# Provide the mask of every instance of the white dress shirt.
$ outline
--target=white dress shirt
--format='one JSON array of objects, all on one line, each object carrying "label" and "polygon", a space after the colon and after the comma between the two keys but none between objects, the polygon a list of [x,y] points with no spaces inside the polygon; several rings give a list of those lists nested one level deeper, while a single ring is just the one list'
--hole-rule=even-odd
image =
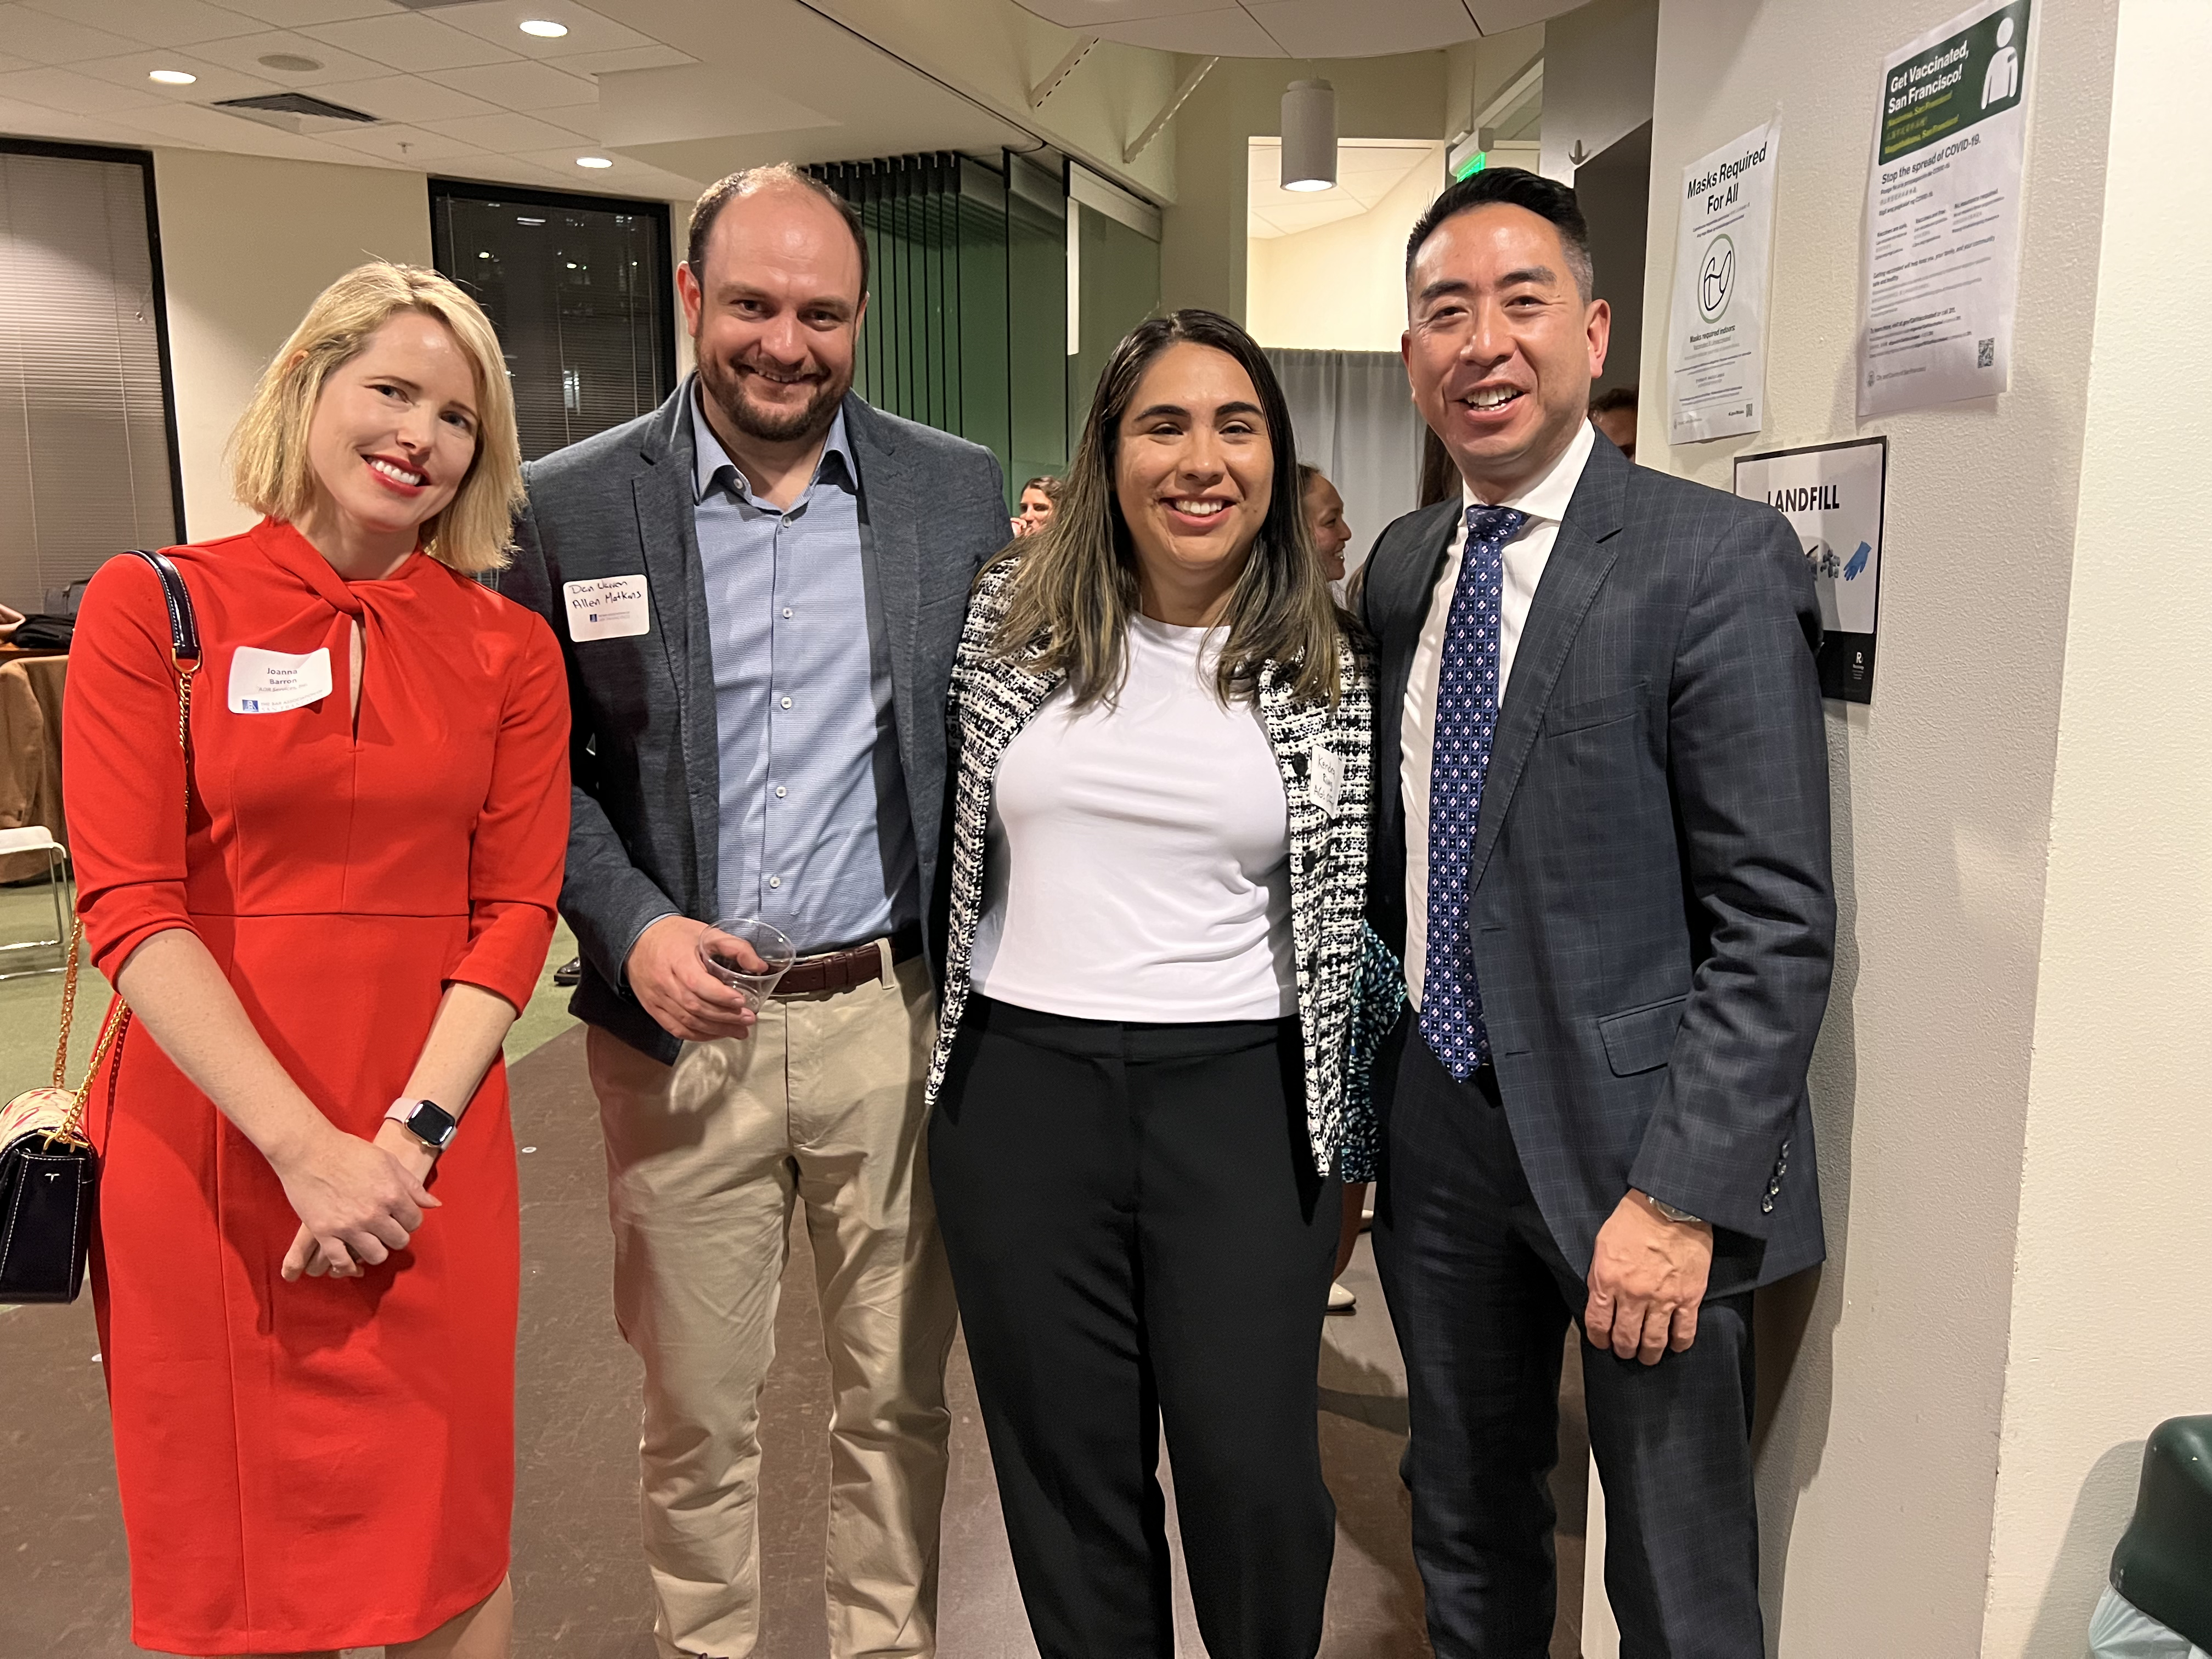
[{"label": "white dress shirt", "polygon": [[[1404,965],[1409,1000],[1418,1012],[1420,1006],[1425,963],[1429,856],[1429,811],[1436,709],[1441,656],[1450,608],[1461,572],[1466,534],[1465,507],[1479,503],[1463,483],[1462,511],[1432,592],[1410,671],[1401,716],[1401,773],[1406,859],[1407,932]],[[1504,549],[1499,645],[1499,708],[1502,715],[1522,631],[1570,503],[1594,447],[1595,429],[1585,420],[1559,458],[1526,490],[1496,505],[1518,509],[1528,519]]]}]

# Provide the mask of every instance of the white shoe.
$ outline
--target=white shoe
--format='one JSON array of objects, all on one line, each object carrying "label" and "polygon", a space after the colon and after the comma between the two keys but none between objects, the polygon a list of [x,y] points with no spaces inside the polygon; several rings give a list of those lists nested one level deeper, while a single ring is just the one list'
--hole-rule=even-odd
[{"label": "white shoe", "polygon": [[1375,1218],[1376,1211],[1371,1195],[1363,1207],[1361,1218],[1361,1231],[1364,1232],[1370,1230]]},{"label": "white shoe", "polygon": [[1356,1311],[1357,1299],[1355,1294],[1340,1282],[1333,1282],[1329,1290],[1327,1311],[1331,1314],[1348,1314]]}]

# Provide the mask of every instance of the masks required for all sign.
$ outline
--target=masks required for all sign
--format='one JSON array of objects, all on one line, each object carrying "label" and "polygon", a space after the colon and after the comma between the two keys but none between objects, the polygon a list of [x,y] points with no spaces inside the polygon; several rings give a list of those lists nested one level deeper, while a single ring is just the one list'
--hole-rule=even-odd
[{"label": "masks required for all sign", "polygon": [[2008,390],[2017,289],[2023,157],[2036,21],[2033,0],[1986,0],[1893,54],[1885,64],[1867,198],[1857,410],[1860,419]]},{"label": "masks required for all sign", "polygon": [[1817,663],[1824,696],[1847,702],[1871,702],[1883,532],[1887,439],[1877,438],[1739,457],[1735,460],[1734,494],[1764,501],[1782,512],[1797,535],[1814,574],[1825,633]]},{"label": "masks required for all sign", "polygon": [[1780,125],[1778,118],[1684,168],[1669,336],[1669,439],[1677,444],[1758,433],[1764,422],[1765,323]]}]

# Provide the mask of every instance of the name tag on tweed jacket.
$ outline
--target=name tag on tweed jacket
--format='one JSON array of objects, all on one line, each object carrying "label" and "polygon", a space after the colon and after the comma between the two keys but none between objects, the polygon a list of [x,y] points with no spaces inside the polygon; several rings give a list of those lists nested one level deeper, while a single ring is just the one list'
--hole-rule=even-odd
[{"label": "name tag on tweed jacket", "polygon": [[1313,797],[1327,815],[1333,817],[1336,814],[1345,781],[1345,761],[1332,747],[1317,744],[1311,752],[1309,777],[1309,786]]}]

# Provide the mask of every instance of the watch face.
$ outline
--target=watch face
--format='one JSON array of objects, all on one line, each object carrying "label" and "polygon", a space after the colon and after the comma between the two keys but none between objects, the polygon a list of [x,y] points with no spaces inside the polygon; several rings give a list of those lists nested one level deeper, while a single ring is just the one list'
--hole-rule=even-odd
[{"label": "watch face", "polygon": [[407,1128],[427,1145],[441,1151],[453,1136],[457,1127],[456,1120],[433,1102],[418,1102],[406,1121]]}]

